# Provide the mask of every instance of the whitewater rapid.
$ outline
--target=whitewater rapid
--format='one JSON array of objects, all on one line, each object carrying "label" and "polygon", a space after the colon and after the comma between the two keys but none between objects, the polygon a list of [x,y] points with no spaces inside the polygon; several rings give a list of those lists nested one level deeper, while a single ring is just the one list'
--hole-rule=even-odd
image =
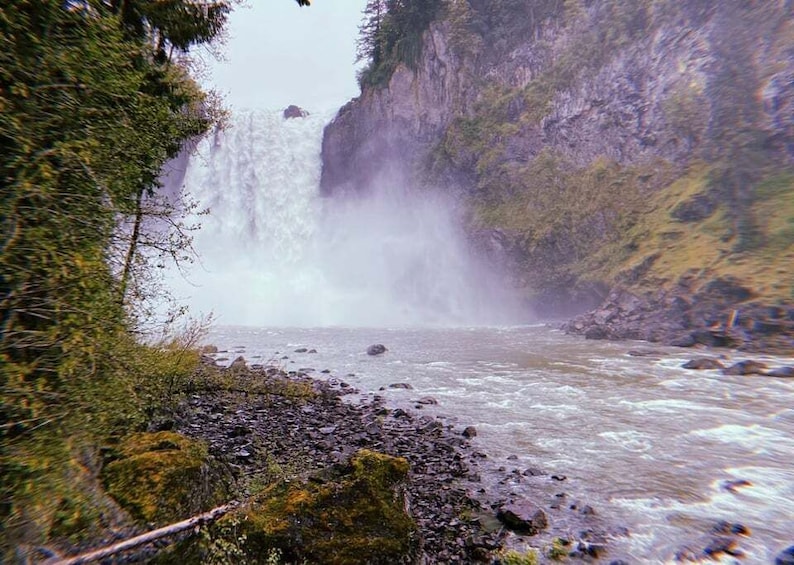
[{"label": "whitewater rapid", "polygon": [[[699,555],[714,538],[712,531],[719,521],[743,525],[751,535],[737,538],[742,560],[723,555],[722,563],[771,564],[778,553],[794,543],[794,380],[723,375],[718,371],[689,371],[680,366],[694,354],[686,349],[653,346],[653,355],[633,356],[628,353],[649,344],[584,340],[540,325],[498,328],[289,328],[216,327],[206,339],[225,350],[218,356],[230,360],[241,354],[253,364],[273,360],[289,370],[306,369],[317,378],[342,378],[367,395],[383,395],[390,405],[447,417],[443,422],[476,427],[475,448],[487,454],[489,470],[471,490],[485,489],[491,496],[508,491],[544,506],[563,490],[569,499],[591,505],[608,526],[629,533],[611,538],[604,564],[620,558],[629,563],[656,564],[676,562],[675,555],[689,548]],[[548,474],[512,482],[512,469],[540,468]],[[384,356],[370,357],[365,352],[368,345],[380,342],[390,349]],[[794,364],[791,358],[755,356],[773,367]],[[723,349],[712,354],[727,356],[726,363],[747,359],[743,354]],[[435,398],[439,405],[416,405],[416,399]],[[391,383],[410,383],[412,390],[388,388]],[[748,481],[748,485],[729,490],[729,481]],[[540,546],[530,537],[518,542],[525,547]],[[562,484],[548,478],[555,474],[568,477]],[[302,348],[317,349],[315,354],[294,352]]]}]

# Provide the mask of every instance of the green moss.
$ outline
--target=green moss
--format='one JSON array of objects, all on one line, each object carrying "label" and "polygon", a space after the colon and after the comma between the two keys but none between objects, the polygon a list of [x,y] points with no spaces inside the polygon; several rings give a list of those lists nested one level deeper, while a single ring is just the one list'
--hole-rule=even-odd
[{"label": "green moss", "polygon": [[561,561],[566,559],[570,552],[571,541],[557,537],[553,539],[551,546],[546,549],[546,554],[550,560],[557,561]]},{"label": "green moss", "polygon": [[105,466],[101,474],[108,494],[137,519],[146,522],[167,523],[199,511],[211,505],[216,499],[209,483],[210,469],[204,444],[172,432],[134,434],[121,443],[116,452],[119,458]]},{"label": "green moss", "polygon": [[364,563],[383,564],[401,563],[409,559],[416,549],[416,525],[405,511],[403,498],[399,493],[399,484],[407,477],[408,465],[406,460],[361,449],[351,460],[349,468],[336,476],[320,480],[293,483],[286,481],[270,487],[254,497],[249,505],[227,520],[240,522],[244,539],[244,551],[251,559],[277,547],[286,559],[340,565]]},{"label": "green moss", "polygon": [[502,565],[538,565],[539,561],[537,552],[534,550],[530,550],[524,553],[513,550],[501,551],[497,556],[498,562]]}]

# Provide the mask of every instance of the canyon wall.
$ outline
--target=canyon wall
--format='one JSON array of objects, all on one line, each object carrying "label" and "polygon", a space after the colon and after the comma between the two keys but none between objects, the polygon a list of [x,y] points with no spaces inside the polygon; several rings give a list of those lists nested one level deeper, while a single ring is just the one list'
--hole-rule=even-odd
[{"label": "canyon wall", "polygon": [[594,337],[629,337],[678,342],[717,340],[719,344],[794,347],[794,46],[791,0],[746,1],[594,0],[483,1],[447,0],[422,36],[421,51],[414,61],[392,61],[388,73],[363,75],[361,95],[343,107],[324,133],[322,193],[367,191],[379,173],[396,167],[426,189],[451,192],[465,208],[468,233],[484,252],[506,264],[529,303],[542,315],[567,315],[580,309],[597,308],[568,326]]}]

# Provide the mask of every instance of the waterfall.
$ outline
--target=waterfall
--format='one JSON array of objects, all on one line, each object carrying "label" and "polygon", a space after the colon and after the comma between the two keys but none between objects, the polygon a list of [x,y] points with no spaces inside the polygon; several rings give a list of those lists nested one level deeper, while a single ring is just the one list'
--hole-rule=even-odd
[{"label": "waterfall", "polygon": [[194,314],[213,312],[219,323],[264,326],[356,326],[477,325],[516,322],[509,316],[517,310],[490,267],[479,261],[469,248],[450,199],[435,193],[419,192],[386,175],[365,196],[319,197],[320,152],[323,127],[331,116],[325,114],[285,120],[280,112],[254,111],[233,115],[228,126],[203,140],[186,164],[180,188],[210,214],[196,218],[202,227],[193,240],[200,259],[190,270],[168,278],[176,296],[185,300]]}]

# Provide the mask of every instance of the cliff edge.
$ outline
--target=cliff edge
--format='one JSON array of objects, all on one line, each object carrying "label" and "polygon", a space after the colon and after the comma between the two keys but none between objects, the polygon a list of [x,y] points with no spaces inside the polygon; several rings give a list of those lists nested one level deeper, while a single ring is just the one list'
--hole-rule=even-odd
[{"label": "cliff edge", "polygon": [[[541,316],[565,315],[591,309],[567,328],[594,338],[638,338],[683,344],[701,343],[794,351],[794,27],[791,1],[773,1],[758,5],[725,1],[704,2],[583,0],[491,3],[480,0],[440,0],[424,4],[432,12],[414,48],[406,49],[410,37],[372,41],[375,55],[362,75],[362,94],[342,108],[324,133],[322,190],[327,196],[343,191],[365,191],[382,168],[398,168],[428,190],[453,191],[466,206],[468,232],[483,251],[507,264],[514,282]],[[421,8],[408,1],[383,13],[380,23],[390,29]]]}]

